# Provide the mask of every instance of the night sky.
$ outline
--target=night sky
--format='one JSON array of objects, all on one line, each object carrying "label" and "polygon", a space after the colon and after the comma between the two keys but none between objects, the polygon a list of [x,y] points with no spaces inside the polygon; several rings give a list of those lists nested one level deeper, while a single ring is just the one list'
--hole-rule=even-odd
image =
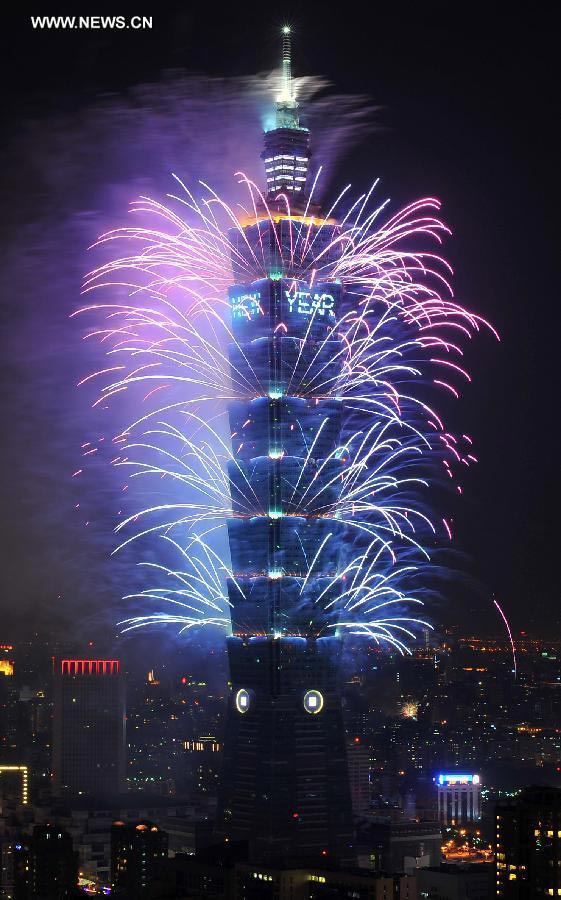
[{"label": "night sky", "polygon": [[[499,597],[516,628],[546,634],[559,627],[556,578],[557,510],[554,504],[557,396],[558,226],[554,196],[559,158],[553,134],[559,116],[554,22],[542,5],[516,15],[511,4],[375,4],[369,17],[359,7],[306,4],[305,11],[288,7],[286,18],[295,27],[295,73],[323,76],[333,84],[333,92],[370,98],[376,130],[362,133],[331,174],[333,189],[350,181],[360,191],[380,175],[382,195],[392,197],[392,208],[426,194],[443,200],[443,216],[454,232],[445,250],[455,269],[456,298],[495,323],[503,341],[480,337],[467,354],[473,383],[447,412],[451,427],[475,436],[479,463],[464,482],[465,494],[455,513],[456,540],[470,587],[450,591],[449,603],[438,614],[445,621],[500,630],[489,599]],[[86,402],[68,398],[80,373],[80,330],[68,326],[67,316],[79,303],[79,284],[88,264],[82,253],[107,214],[122,222],[129,199],[128,184],[142,187],[143,157],[132,141],[119,148],[100,142],[102,158],[96,157],[96,132],[88,133],[88,109],[101,103],[112,110],[140,84],[161,82],[163,70],[180,69],[201,76],[244,77],[271,70],[278,56],[277,6],[238,4],[227,13],[209,4],[131,9],[154,17],[152,32],[33,32],[26,13],[3,22],[1,54],[5,136],[2,145],[2,433],[1,479],[2,487],[0,614],[8,637],[26,634],[30,626],[67,626],[70,620],[111,621],[113,584],[106,559],[111,543],[110,500],[97,508],[91,530],[76,533],[67,476],[78,456],[65,438],[92,427]],[[146,159],[148,186],[164,190],[171,164],[181,171],[177,137],[161,134],[161,143],[171,150]],[[337,104],[325,105],[326,125],[337,124]],[[127,132],[126,120],[111,126],[115,137]],[[112,489],[100,470],[99,496]],[[168,109],[164,122],[167,129],[176,127]],[[128,100],[131,130],[136,102]]]}]

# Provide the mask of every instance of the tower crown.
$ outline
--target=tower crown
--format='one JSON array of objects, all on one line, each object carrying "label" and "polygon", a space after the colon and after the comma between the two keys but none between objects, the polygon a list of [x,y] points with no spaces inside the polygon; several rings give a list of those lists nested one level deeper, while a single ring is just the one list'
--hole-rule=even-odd
[{"label": "tower crown", "polygon": [[281,29],[282,45],[282,70],[281,87],[276,99],[275,110],[275,128],[264,133],[264,150],[261,156],[265,163],[268,202],[272,202],[281,194],[289,193],[292,206],[296,200],[298,205],[307,199],[306,186],[310,153],[310,135],[308,129],[300,124],[292,76],[291,27],[286,25]]}]

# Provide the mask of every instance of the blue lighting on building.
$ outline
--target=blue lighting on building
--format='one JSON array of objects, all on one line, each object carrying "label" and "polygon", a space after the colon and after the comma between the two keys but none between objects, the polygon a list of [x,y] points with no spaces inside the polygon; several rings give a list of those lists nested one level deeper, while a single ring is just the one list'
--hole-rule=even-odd
[{"label": "blue lighting on building", "polygon": [[477,774],[453,773],[439,773],[436,780],[439,785],[471,784],[476,785],[480,784],[480,776]]}]

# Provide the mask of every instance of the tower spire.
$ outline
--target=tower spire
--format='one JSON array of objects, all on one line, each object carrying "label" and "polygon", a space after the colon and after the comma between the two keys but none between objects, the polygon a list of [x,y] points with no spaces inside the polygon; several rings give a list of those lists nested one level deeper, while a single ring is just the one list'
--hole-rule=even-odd
[{"label": "tower spire", "polygon": [[310,149],[310,137],[308,129],[303,127],[300,123],[292,76],[291,29],[290,25],[284,25],[281,30],[282,46],[282,70],[280,90],[276,98],[275,109],[275,126],[273,130],[265,132],[264,139],[265,148],[261,156],[265,163],[267,186],[267,198],[270,203],[281,194],[290,193],[292,207],[306,204],[307,194],[306,187]]},{"label": "tower spire", "polygon": [[297,109],[298,105],[295,98],[292,78],[291,29],[290,25],[284,25],[281,30],[282,40],[282,68],[281,89],[276,102],[276,128],[299,128],[299,123]]},{"label": "tower spire", "polygon": [[291,55],[291,30],[290,26],[286,25],[282,27],[282,97],[287,101],[293,101],[292,88]]}]

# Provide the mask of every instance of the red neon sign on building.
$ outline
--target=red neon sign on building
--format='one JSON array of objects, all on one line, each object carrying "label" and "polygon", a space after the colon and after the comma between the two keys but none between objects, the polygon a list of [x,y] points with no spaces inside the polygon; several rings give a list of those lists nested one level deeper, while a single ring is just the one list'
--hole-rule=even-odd
[{"label": "red neon sign on building", "polygon": [[117,675],[120,671],[120,661],[113,659],[63,659],[60,661],[61,667],[60,671],[62,675],[77,675],[81,676],[88,675]]}]

